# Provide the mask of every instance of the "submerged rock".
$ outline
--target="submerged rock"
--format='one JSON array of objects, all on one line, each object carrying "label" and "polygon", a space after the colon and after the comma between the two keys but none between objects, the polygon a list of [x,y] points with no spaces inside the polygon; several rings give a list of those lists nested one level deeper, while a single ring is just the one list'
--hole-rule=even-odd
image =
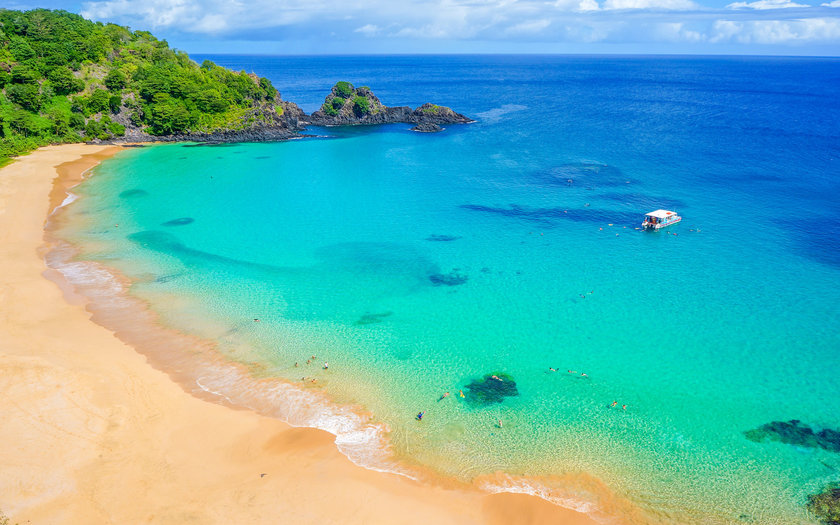
[{"label": "submerged rock", "polygon": [[454,270],[447,274],[436,273],[429,275],[429,279],[434,286],[456,286],[461,285],[467,282],[468,276]]},{"label": "submerged rock", "polygon": [[766,440],[777,441],[782,443],[811,448],[820,448],[834,452],[840,452],[840,431],[828,428],[816,432],[809,426],[798,420],[774,421],[744,432],[746,438],[755,442],[762,442]]},{"label": "submerged rock", "polygon": [[423,122],[411,128],[410,127],[411,131],[426,133],[433,133],[443,131],[443,128],[437,124],[430,122]]},{"label": "submerged rock", "polygon": [[840,525],[840,482],[827,486],[823,492],[808,496],[808,510],[818,517],[824,523],[828,525]]},{"label": "submerged rock", "polygon": [[170,220],[162,223],[162,226],[180,226],[187,225],[192,223],[196,220],[188,216]]},{"label": "submerged rock", "polygon": [[140,189],[132,189],[121,192],[119,195],[122,198],[131,198],[144,197],[150,195],[147,191]]},{"label": "submerged rock", "polygon": [[428,241],[439,242],[445,242],[457,240],[461,238],[460,236],[446,235],[442,235],[434,234],[424,239]]},{"label": "submerged rock", "polygon": [[381,313],[371,313],[373,314],[366,313],[355,322],[356,325],[365,325],[377,323],[382,322],[386,318],[392,315],[393,312],[389,311]]},{"label": "submerged rock", "polygon": [[480,379],[475,379],[465,386],[468,392],[466,399],[469,403],[485,406],[501,403],[508,397],[513,397],[518,396],[518,391],[513,377],[508,374],[500,372],[486,374]]}]

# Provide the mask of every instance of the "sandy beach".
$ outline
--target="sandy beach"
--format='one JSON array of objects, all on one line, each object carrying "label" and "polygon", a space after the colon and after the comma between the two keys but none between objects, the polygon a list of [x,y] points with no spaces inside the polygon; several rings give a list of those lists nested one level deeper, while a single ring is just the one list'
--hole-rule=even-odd
[{"label": "sandy beach", "polygon": [[0,392],[0,509],[13,524],[104,523],[359,523],[459,523],[549,523],[579,525],[596,523],[585,515],[555,506],[535,496],[516,494],[487,495],[475,489],[434,486],[358,467],[337,451],[332,434],[313,429],[298,428],[245,410],[237,410],[194,397],[108,330],[92,322],[83,298],[61,288],[52,280],[43,260],[44,220],[84,171],[121,149],[115,146],[68,145],[45,147],[0,169]]}]

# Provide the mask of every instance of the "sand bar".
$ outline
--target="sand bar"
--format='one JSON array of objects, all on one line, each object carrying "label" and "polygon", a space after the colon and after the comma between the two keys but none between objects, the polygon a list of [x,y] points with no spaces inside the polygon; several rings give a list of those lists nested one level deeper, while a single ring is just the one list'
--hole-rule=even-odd
[{"label": "sand bar", "polygon": [[353,524],[398,523],[472,524],[551,523],[571,525],[594,524],[586,515],[555,506],[537,497],[518,494],[486,495],[476,490],[439,487],[357,467],[337,451],[331,433],[295,427],[245,410],[236,410],[192,396],[108,330],[92,322],[81,298],[68,300],[57,285],[43,276],[47,269],[42,258],[43,226],[49,211],[64,199],[66,187],[79,179],[82,172],[121,149],[113,146],[66,145],[43,148],[0,169],[0,396],[0,510],[15,523],[61,524],[192,523],[330,523]]}]

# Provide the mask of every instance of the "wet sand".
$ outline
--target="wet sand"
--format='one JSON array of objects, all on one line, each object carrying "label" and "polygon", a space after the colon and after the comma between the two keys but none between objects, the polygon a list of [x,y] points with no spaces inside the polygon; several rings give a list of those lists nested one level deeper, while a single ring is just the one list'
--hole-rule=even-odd
[{"label": "wet sand", "polygon": [[444,487],[357,467],[337,451],[332,434],[315,429],[294,428],[278,420],[217,404],[191,395],[114,334],[92,321],[84,298],[55,284],[61,280],[43,263],[44,222],[50,211],[64,200],[66,189],[79,181],[83,172],[122,148],[112,146],[66,145],[45,147],[0,169],[0,328],[0,491],[0,510],[15,523],[342,523],[516,524],[521,523],[594,524],[586,515],[555,506],[537,497],[519,494],[488,495],[468,487]]}]

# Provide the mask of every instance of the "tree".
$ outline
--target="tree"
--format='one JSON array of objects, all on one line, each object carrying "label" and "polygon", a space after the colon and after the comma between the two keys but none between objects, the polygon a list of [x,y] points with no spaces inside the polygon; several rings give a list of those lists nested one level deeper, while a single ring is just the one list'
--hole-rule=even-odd
[{"label": "tree", "polygon": [[40,108],[39,87],[37,84],[11,84],[6,87],[6,95],[11,101],[29,110],[36,111]]},{"label": "tree", "polygon": [[353,100],[353,109],[354,113],[357,117],[361,117],[369,113],[370,113],[370,105],[368,100],[364,97],[360,96],[356,96]]},{"label": "tree", "polygon": [[104,85],[111,91],[116,92],[122,90],[127,86],[127,77],[119,68],[112,68],[104,78]]},{"label": "tree", "polygon": [[84,88],[84,82],[80,79],[75,77],[70,69],[66,67],[57,67],[49,72],[47,76],[51,83],[56,94],[61,95],[66,95],[79,92]]}]

